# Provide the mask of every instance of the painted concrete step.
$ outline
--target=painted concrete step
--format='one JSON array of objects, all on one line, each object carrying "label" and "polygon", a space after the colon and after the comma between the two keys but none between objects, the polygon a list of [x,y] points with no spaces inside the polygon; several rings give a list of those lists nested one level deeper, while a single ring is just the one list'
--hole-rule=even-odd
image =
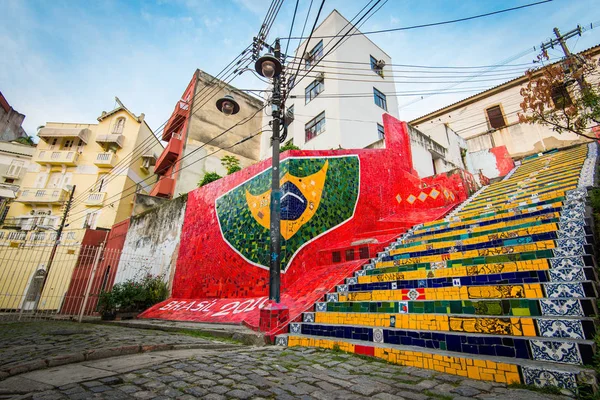
[{"label": "painted concrete step", "polygon": [[519,383],[539,386],[550,385],[566,389],[573,393],[577,393],[577,388],[595,383],[594,373],[587,369],[572,365],[543,362],[504,357],[491,357],[480,355],[469,355],[434,349],[421,348],[413,346],[393,345],[355,340],[340,340],[301,335],[286,334],[276,337],[276,344],[282,346],[302,346],[319,347],[333,349],[380,358],[389,362],[406,366],[429,369],[479,380],[492,381],[502,383]]},{"label": "painted concrete step", "polygon": [[463,300],[488,299],[516,299],[525,298],[532,299],[555,298],[563,298],[567,299],[589,297],[597,297],[597,283],[593,281],[582,281],[584,282],[554,283],[501,284],[488,286],[459,286],[440,288],[398,289],[348,292],[344,293],[326,293],[325,302],[388,301],[427,300]]},{"label": "painted concrete step", "polygon": [[[520,336],[593,340],[597,330],[593,318],[564,318],[537,316],[514,316],[510,317],[486,315],[468,315],[452,313],[445,314],[427,313],[418,314],[402,313],[337,312],[329,311],[325,312],[303,313],[303,323],[329,324],[378,327],[427,331],[444,331],[461,332],[487,335],[491,334]],[[404,305],[398,308],[405,309]]]},{"label": "painted concrete step", "polygon": [[498,317],[503,316],[529,316],[538,317],[543,316],[557,318],[576,318],[595,317],[598,313],[595,297],[582,297],[578,298],[553,298],[531,299],[522,298],[514,299],[484,299],[462,300],[419,300],[385,301],[328,302],[316,302],[314,312],[360,312],[420,315],[426,313],[433,313],[441,315],[455,313],[465,315],[486,315]]},{"label": "painted concrete step", "polygon": [[594,342],[590,340],[581,340],[558,338],[543,338],[520,336],[513,336],[483,335],[479,333],[473,333],[442,331],[427,331],[391,328],[382,328],[367,326],[355,326],[331,324],[305,323],[291,323],[290,328],[290,334],[298,334],[343,340],[357,340],[383,344],[411,346],[428,349],[435,349],[449,351],[458,354],[472,354],[499,357],[515,358],[524,360],[545,361],[563,364],[580,365],[592,364],[594,351]]}]

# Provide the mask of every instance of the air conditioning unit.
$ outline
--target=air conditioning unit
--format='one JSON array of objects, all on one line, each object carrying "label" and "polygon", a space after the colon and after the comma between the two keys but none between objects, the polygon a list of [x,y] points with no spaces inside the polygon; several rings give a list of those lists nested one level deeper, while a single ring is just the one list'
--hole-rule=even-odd
[{"label": "air conditioning unit", "polygon": [[324,81],[325,76],[324,73],[325,72],[318,72],[315,77],[316,80],[320,82]]},{"label": "air conditioning unit", "polygon": [[384,68],[386,64],[384,60],[378,60],[376,63],[376,68],[378,69],[382,69]]}]

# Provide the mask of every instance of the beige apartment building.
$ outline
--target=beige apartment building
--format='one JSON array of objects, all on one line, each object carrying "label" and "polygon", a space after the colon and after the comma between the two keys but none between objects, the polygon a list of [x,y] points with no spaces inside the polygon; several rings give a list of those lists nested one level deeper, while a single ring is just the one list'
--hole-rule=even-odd
[{"label": "beige apartment building", "polygon": [[[547,125],[520,123],[517,115],[522,111],[520,107],[522,100],[520,89],[528,84],[528,77],[524,75],[408,122],[434,140],[443,141],[447,133],[447,129],[455,132],[463,138],[466,142],[469,152],[474,153],[505,145],[511,157],[519,158],[532,154],[588,141],[589,140],[570,132],[558,133]],[[594,46],[577,54],[589,56],[597,60],[600,56],[600,46]]]},{"label": "beige apartment building", "polygon": [[7,216],[12,222],[12,228],[23,232],[18,236],[23,237],[25,232],[41,229],[51,230],[57,228],[71,190],[75,185],[72,206],[67,223],[68,239],[76,241],[78,229],[109,229],[116,223],[131,216],[133,192],[149,193],[154,182],[153,165],[156,157],[164,149],[144,119],[144,113],[137,116],[120,103],[118,107],[109,112],[102,112],[96,124],[87,124],[64,122],[50,122],[38,131],[39,143],[32,160],[35,165],[28,170],[23,178],[19,193]]}]

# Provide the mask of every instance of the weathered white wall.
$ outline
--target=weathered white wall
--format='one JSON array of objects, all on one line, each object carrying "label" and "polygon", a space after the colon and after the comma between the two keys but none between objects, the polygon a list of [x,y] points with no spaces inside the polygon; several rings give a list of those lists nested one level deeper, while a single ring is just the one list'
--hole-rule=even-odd
[{"label": "weathered white wall", "polygon": [[[294,106],[295,119],[289,128],[287,141],[292,139],[294,144],[302,149],[311,150],[344,148],[349,149],[364,148],[378,141],[377,123],[383,125],[382,115],[387,112],[374,103],[373,91],[374,87],[386,95],[388,113],[398,119],[398,108],[397,99],[393,94],[396,90],[390,65],[392,61],[390,57],[369,39],[362,35],[352,36],[319,62],[312,72],[300,81],[301,77],[307,72],[302,61],[297,86],[291,91],[286,107]],[[338,34],[349,22],[334,10],[315,30],[314,37]],[[324,132],[307,142],[305,140],[305,124],[325,110],[326,127]],[[324,72],[324,91],[305,105],[305,88],[312,83],[319,72]],[[359,64],[343,64],[344,67],[361,68],[357,73],[366,75],[360,77],[348,75],[349,70],[341,70],[334,68],[337,64],[326,60],[337,60],[355,62]],[[386,64],[383,77],[369,70],[370,55],[379,60],[383,59]],[[271,156],[270,132],[266,132],[261,139],[261,160]],[[302,57],[305,47],[309,53],[321,39],[311,39],[307,47],[305,42],[301,43],[296,51],[296,57]],[[338,39],[331,43],[332,39],[322,39],[325,55]],[[332,98],[331,95],[364,93],[364,96],[348,98]],[[263,126],[271,120],[270,116],[264,115]],[[370,82],[360,82],[355,79],[359,78]],[[297,64],[292,64],[295,73]]]},{"label": "weathered white wall", "polygon": [[131,279],[138,279],[149,273],[156,275],[161,275],[170,282],[173,276],[180,242],[180,236],[184,218],[187,199],[186,195],[170,201],[136,217],[132,217],[125,241],[115,280],[115,284]]},{"label": "weathered white wall", "polygon": [[[497,166],[497,160],[494,154],[487,150],[479,150],[481,151],[474,152],[470,154],[475,171],[481,171],[486,177],[491,179],[496,178],[500,176]],[[476,173],[474,176],[478,176]]]}]

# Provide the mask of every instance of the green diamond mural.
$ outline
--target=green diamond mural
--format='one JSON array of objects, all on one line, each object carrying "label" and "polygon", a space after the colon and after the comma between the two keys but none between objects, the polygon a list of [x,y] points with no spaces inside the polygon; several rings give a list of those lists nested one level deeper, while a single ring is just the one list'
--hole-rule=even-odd
[{"label": "green diamond mural", "polygon": [[[294,256],[303,245],[352,218],[358,199],[360,180],[360,168],[358,156],[350,156],[307,158],[289,158],[282,161],[280,167],[281,201],[281,265],[284,272]],[[249,262],[261,267],[268,268],[269,262],[269,244],[271,169],[268,169],[229,191],[216,200],[216,211],[222,235],[228,244]]]}]

